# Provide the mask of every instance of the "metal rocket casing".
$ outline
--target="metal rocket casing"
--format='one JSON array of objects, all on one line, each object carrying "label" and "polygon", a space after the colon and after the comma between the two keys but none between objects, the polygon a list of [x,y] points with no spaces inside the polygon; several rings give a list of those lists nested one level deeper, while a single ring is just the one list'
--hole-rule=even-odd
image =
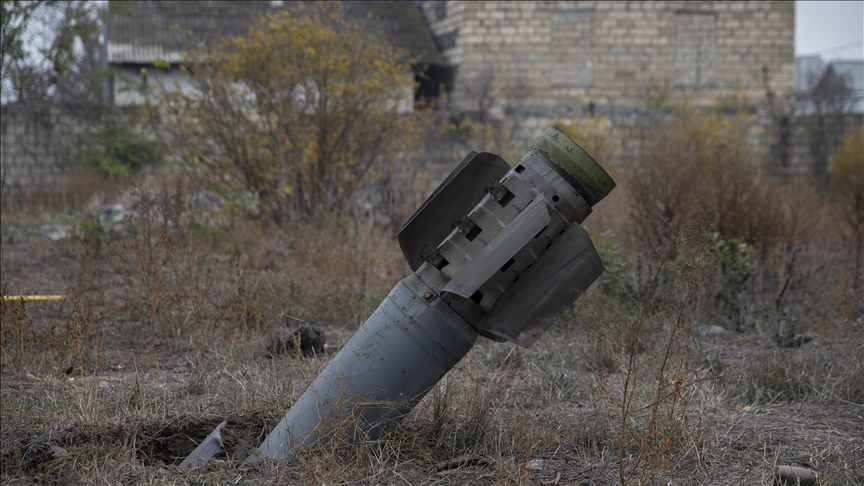
[{"label": "metal rocket casing", "polygon": [[590,156],[559,131],[549,127],[520,162],[512,168],[496,154],[471,152],[412,216],[399,234],[399,243],[414,274],[402,280],[334,358],[249,459],[251,463],[262,457],[277,458],[297,448],[328,440],[345,430],[374,439],[405,416],[436,383],[471,350],[478,334],[494,339],[530,346],[552,321],[602,274],[603,266],[590,238],[580,224],[590,213],[592,206],[614,189],[614,182]]},{"label": "metal rocket casing", "polygon": [[603,272],[602,264],[589,236],[579,224],[592,212],[591,207],[614,189],[614,183],[602,168],[574,142],[553,128],[548,128],[526,155],[512,168],[495,154],[472,152],[411,217],[399,235],[400,245],[414,273],[483,335],[498,341],[507,340],[528,347],[575,298],[587,289]]},{"label": "metal rocket casing", "polygon": [[441,378],[465,356],[475,343],[478,333],[415,276],[411,275],[397,284],[380,305],[298,400],[248,461],[255,462],[260,457],[278,458],[296,448],[326,442],[335,436],[352,439],[361,436],[374,440],[411,410]]}]

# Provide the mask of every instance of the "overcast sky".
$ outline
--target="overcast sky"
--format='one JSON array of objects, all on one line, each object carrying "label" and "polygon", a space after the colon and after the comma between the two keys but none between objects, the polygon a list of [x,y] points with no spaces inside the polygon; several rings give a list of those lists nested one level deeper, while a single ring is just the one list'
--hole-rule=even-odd
[{"label": "overcast sky", "polygon": [[826,60],[842,58],[847,59],[864,59],[864,1],[796,1],[795,30],[795,56],[818,53]]}]

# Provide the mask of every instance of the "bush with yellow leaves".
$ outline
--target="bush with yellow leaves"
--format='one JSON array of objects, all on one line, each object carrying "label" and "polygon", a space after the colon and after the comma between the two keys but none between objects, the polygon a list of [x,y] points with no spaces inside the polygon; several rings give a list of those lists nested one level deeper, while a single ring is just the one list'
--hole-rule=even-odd
[{"label": "bush with yellow leaves", "polygon": [[356,192],[394,169],[397,154],[411,150],[417,139],[413,114],[413,80],[406,56],[355,24],[344,21],[336,4],[318,4],[306,9],[264,15],[245,37],[226,40],[208,51],[188,50],[184,65],[196,90],[165,89],[158,95],[165,130],[179,159],[228,194],[256,194],[264,212],[279,222],[290,212],[313,216],[344,209]]}]

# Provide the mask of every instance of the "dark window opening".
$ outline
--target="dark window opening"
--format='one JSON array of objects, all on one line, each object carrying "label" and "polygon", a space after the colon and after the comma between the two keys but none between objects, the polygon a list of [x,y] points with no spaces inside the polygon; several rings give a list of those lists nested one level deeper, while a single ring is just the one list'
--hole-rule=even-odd
[{"label": "dark window opening", "polygon": [[534,238],[539,238],[548,227],[548,226],[549,225],[545,226],[536,234]]},{"label": "dark window opening", "polygon": [[482,299],[483,295],[479,290],[474,292],[470,298],[471,300],[477,304],[481,304],[480,303]]},{"label": "dark window opening", "polygon": [[525,168],[525,167],[521,165],[517,165],[516,169],[515,167],[515,171],[516,173],[520,173],[524,172]]},{"label": "dark window opening", "polygon": [[502,266],[500,270],[502,273],[507,271],[515,261],[513,258],[511,258]]},{"label": "dark window opening", "polygon": [[444,96],[452,91],[455,72],[455,67],[436,65],[429,65],[419,66],[415,68],[415,81],[417,85],[414,98],[416,104],[421,108],[426,107],[437,108],[438,104]]}]

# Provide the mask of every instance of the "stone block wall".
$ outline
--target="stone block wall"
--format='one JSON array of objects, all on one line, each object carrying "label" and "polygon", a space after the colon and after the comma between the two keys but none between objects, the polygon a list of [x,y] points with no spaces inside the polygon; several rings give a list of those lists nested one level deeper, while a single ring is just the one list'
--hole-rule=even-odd
[{"label": "stone block wall", "polygon": [[518,116],[527,141],[553,119],[597,111],[608,116],[618,124],[631,125],[650,111],[645,108],[659,97],[681,100],[687,97],[697,106],[707,106],[734,95],[754,109],[766,99],[761,75],[767,67],[775,93],[791,93],[794,86],[794,6],[793,2],[753,1],[614,1],[422,1],[421,8],[445,58],[458,68],[450,105],[454,110],[475,111],[483,108],[477,102],[484,101],[491,116]]},{"label": "stone block wall", "polygon": [[81,163],[77,153],[78,141],[83,137],[91,136],[101,130],[105,124],[115,122],[128,113],[129,109],[94,106],[45,104],[24,106],[15,104],[3,105],[0,117],[0,185],[0,198],[4,203],[13,194],[37,189],[48,190],[57,183],[64,172],[79,167]]}]

